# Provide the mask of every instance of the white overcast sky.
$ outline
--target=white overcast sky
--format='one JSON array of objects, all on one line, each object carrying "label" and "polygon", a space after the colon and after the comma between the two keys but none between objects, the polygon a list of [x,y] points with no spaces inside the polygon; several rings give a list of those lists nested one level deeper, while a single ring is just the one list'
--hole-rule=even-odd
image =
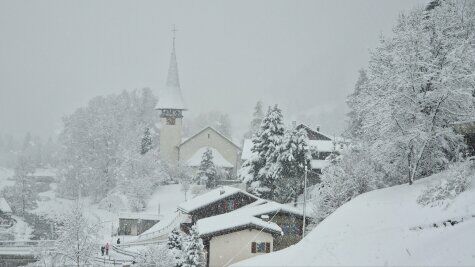
[{"label": "white overcast sky", "polygon": [[400,12],[416,5],[424,5],[427,0],[404,0],[290,1],[271,0],[233,1],[184,1],[60,0],[54,1],[0,0],[0,132],[21,135],[28,131],[45,137],[61,129],[61,117],[72,112],[94,96],[120,92],[125,89],[149,87],[156,92],[165,83],[171,45],[171,24],[177,24],[177,54],[182,90],[189,109],[185,117],[211,110],[218,110],[230,114],[236,133],[247,127],[256,100],[261,99],[267,104],[277,103],[283,107],[286,120],[306,119],[322,126],[322,130],[329,133],[339,133],[344,128],[347,109],[344,98],[351,92],[359,69],[366,66],[369,56],[368,51],[376,45],[380,34],[389,34]]}]

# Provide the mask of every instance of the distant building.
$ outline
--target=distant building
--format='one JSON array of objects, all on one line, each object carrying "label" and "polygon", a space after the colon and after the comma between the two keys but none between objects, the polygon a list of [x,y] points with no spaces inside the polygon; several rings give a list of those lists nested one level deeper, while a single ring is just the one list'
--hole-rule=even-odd
[{"label": "distant building", "polygon": [[149,229],[154,225],[160,221],[158,215],[152,214],[125,213],[121,213],[119,216],[119,222],[118,235],[127,235],[136,236],[141,234]]},{"label": "distant building", "polygon": [[159,98],[156,109],[160,111],[160,127],[159,154],[162,160],[166,162],[172,167],[176,167],[179,163],[185,165],[193,167],[198,166],[202,155],[207,148],[212,149],[215,160],[215,164],[228,172],[229,176],[234,177],[239,167],[239,162],[241,150],[235,143],[211,127],[207,127],[199,132],[188,138],[182,140],[182,127],[183,111],[187,110],[181,91],[175,48],[175,38],[174,36],[172,51],[170,61],[166,86],[159,91]]}]

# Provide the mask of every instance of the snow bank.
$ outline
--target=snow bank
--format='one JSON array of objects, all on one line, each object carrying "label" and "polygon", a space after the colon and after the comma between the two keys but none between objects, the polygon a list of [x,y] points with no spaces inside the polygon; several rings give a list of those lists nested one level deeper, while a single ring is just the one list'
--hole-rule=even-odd
[{"label": "snow bank", "polygon": [[[286,249],[250,259],[237,263],[232,266],[331,266],[337,265],[356,266],[410,265],[431,266],[475,265],[475,181],[472,180],[472,187],[449,202],[449,205],[432,207],[417,205],[417,198],[428,185],[437,183],[442,179],[446,179],[447,173],[442,173],[416,182],[411,186],[407,184],[373,191],[359,196],[338,209],[321,223],[299,243]],[[457,224],[445,223],[449,220],[458,222]]]}]

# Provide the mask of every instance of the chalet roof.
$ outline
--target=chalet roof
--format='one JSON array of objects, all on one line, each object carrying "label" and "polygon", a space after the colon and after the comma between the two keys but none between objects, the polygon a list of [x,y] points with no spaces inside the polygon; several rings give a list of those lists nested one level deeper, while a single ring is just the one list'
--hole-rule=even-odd
[{"label": "chalet roof", "polygon": [[6,198],[0,198],[0,211],[4,213],[12,213],[12,211],[9,205],[5,199]]},{"label": "chalet roof", "polygon": [[178,209],[186,213],[190,213],[201,208],[209,205],[219,201],[233,195],[239,194],[243,194],[248,196],[256,200],[259,199],[258,198],[240,189],[234,187],[226,186],[221,187],[217,188],[201,195],[197,196],[196,197],[178,205]]},{"label": "chalet roof", "polygon": [[160,217],[158,214],[146,213],[139,213],[121,212],[123,213],[119,213],[119,219],[128,219],[147,220],[152,220],[159,221]]},{"label": "chalet roof", "polygon": [[251,216],[239,216],[239,214],[233,213],[234,214],[228,213],[224,214],[205,218],[197,221],[196,226],[200,236],[214,236],[219,235],[230,232],[238,231],[244,229],[254,228],[266,232],[273,234],[282,234],[282,229],[276,224],[272,222],[267,222],[261,219]]},{"label": "chalet roof", "polygon": [[313,130],[313,129],[308,126],[304,124],[299,124],[296,128],[296,129],[300,129],[302,128],[306,130],[307,131],[307,135],[310,141],[311,140],[325,140],[330,141],[333,139],[328,136],[318,131]]},{"label": "chalet roof", "polygon": [[302,217],[303,215],[303,211],[296,208],[292,206],[285,204],[278,203],[273,201],[265,200],[261,199],[260,201],[257,201],[234,211],[230,213],[238,213],[242,215],[260,216],[266,214],[285,213],[295,215]]},{"label": "chalet roof", "polygon": [[179,146],[181,146],[183,145],[206,130],[209,129],[215,132],[220,136],[226,140],[231,144],[237,148],[239,150],[241,150],[241,148],[229,138],[214,128],[210,126],[207,126],[195,134],[183,140]]},{"label": "chalet roof", "polygon": [[218,152],[215,148],[209,147],[203,147],[199,149],[187,160],[186,164],[189,166],[194,166],[192,167],[200,166],[203,155],[206,151],[208,149],[210,149],[212,153],[213,157],[213,162],[215,166],[226,168],[230,168],[234,167],[234,165],[225,159],[222,154]]}]

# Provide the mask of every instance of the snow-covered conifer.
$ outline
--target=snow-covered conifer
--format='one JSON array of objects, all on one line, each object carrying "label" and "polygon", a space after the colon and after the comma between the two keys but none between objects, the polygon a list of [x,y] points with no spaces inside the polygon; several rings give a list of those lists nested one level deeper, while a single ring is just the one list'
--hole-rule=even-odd
[{"label": "snow-covered conifer", "polygon": [[244,170],[249,173],[241,174],[242,179],[249,185],[249,190],[255,194],[262,197],[272,199],[274,198],[275,188],[275,184],[274,177],[271,172],[272,165],[277,162],[277,158],[275,152],[278,147],[281,143],[284,132],[283,117],[281,111],[276,104],[274,107],[268,109],[267,113],[262,122],[259,129],[252,139],[253,145],[251,158],[244,163]]},{"label": "snow-covered conifer", "polygon": [[153,144],[149,127],[145,128],[144,134],[142,138],[141,145],[141,154],[143,155],[145,154],[152,149],[152,146]]},{"label": "snow-covered conifer", "polygon": [[206,264],[203,241],[199,236],[199,233],[194,225],[190,230],[189,235],[183,245],[183,258],[182,267],[204,267]]},{"label": "snow-covered conifer", "polygon": [[212,188],[216,187],[218,179],[218,176],[216,167],[213,162],[213,157],[212,150],[208,148],[204,153],[203,153],[201,162],[198,171],[196,180],[201,183],[205,184],[207,188]]}]

